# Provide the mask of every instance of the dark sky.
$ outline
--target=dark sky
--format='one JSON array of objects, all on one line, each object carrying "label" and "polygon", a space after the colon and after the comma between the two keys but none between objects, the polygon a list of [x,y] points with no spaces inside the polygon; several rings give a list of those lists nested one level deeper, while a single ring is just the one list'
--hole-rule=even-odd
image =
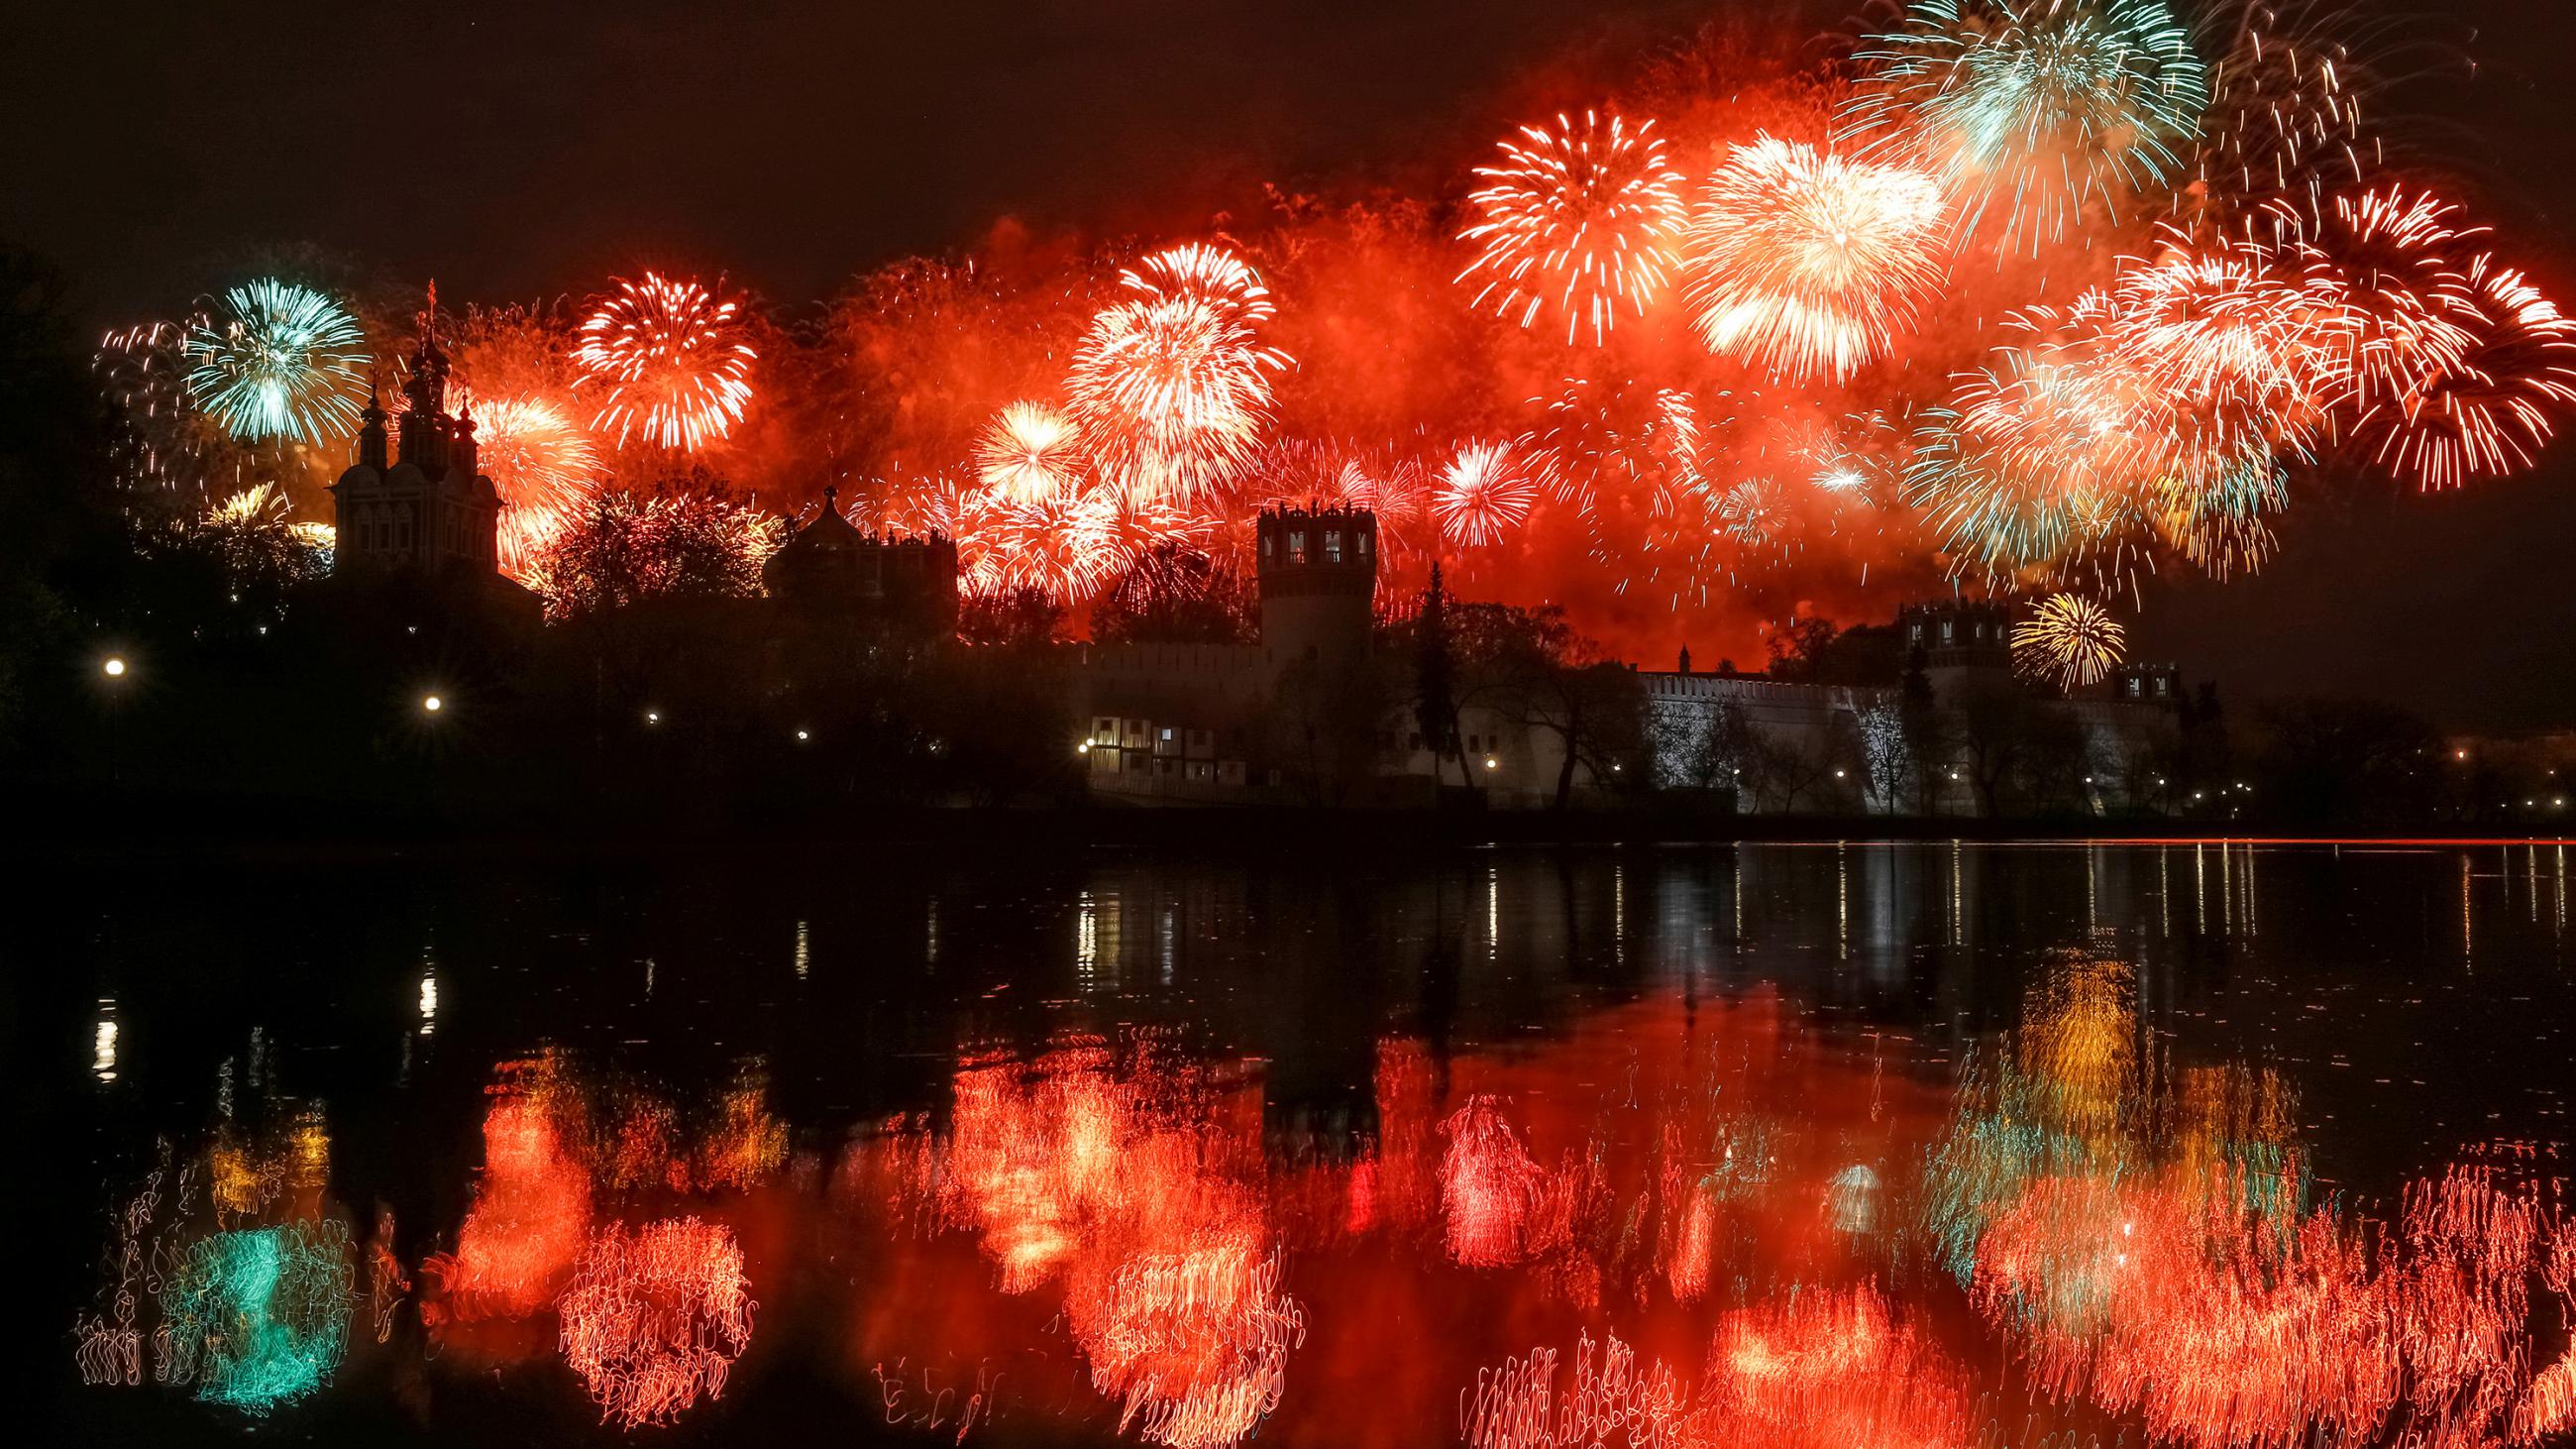
[{"label": "dark sky", "polygon": [[[857,0],[794,4],[220,3],[129,5],[43,0],[0,20],[0,235],[48,252],[74,273],[86,322],[165,314],[224,274],[227,260],[280,244],[314,243],[478,299],[552,297],[645,262],[723,272],[776,300],[816,297],[887,258],[959,246],[1003,216],[1111,232],[1191,223],[1261,178],[1433,181],[1510,118],[1571,100],[1559,80],[1684,30],[1724,0],[1480,0],[1476,3],[1261,3],[1255,0],[1022,0],[1017,3]],[[2240,695],[2341,691],[2391,697],[2463,726],[2576,723],[2576,583],[2563,560],[2576,528],[2576,441],[2531,475],[2435,499],[2368,484],[2347,504],[2294,510],[2283,557],[2259,580],[2151,587],[2137,642]],[[2572,144],[2576,144],[2576,7],[2561,0],[2452,0],[2435,73],[2481,65],[2474,85],[2433,77],[2381,105],[2399,131],[2457,164],[2478,204],[2556,295],[2576,306]],[[1839,7],[1761,5],[1838,19]]]}]

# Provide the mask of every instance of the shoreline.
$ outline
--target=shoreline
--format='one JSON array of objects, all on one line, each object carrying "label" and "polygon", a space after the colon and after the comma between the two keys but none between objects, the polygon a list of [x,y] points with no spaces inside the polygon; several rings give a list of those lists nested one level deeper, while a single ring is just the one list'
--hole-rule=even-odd
[{"label": "shoreline", "polygon": [[1423,851],[1549,848],[1963,843],[1985,846],[2162,845],[2465,847],[2569,844],[2576,834],[2417,824],[2325,831],[2270,821],[2194,822],[2163,819],[2040,820],[1882,816],[1734,815],[1596,809],[1565,812],[1376,811],[1250,807],[1120,808],[847,808],[835,815],[739,816],[607,814],[574,820],[547,809],[514,820],[491,812],[433,818],[412,812],[280,807],[280,802],[110,801],[75,809],[19,809],[0,857],[22,867],[71,867],[146,859],[339,863],[391,860],[540,864],[552,861],[683,859],[713,852],[752,857],[906,851],[991,858],[1083,852],[1188,853],[1237,858],[1293,854],[1358,863]]}]

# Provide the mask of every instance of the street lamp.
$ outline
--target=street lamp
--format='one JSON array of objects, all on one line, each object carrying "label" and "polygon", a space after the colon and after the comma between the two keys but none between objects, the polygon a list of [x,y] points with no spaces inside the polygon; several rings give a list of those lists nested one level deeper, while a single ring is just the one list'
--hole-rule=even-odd
[{"label": "street lamp", "polygon": [[101,667],[104,675],[111,680],[120,678],[126,673],[127,667],[126,662],[121,657],[111,655],[104,660]]},{"label": "street lamp", "polygon": [[424,694],[419,705],[425,714],[435,715],[442,711],[445,703],[440,696],[434,693]]},{"label": "street lamp", "polygon": [[1489,772],[1498,769],[1498,760],[1493,757],[1487,757],[1484,762],[1484,766]]},{"label": "street lamp", "polygon": [[644,721],[649,726],[658,725],[662,719],[658,710],[648,709],[644,713]]},{"label": "street lamp", "polygon": [[810,732],[804,729],[799,729],[795,731],[795,738],[800,742],[806,742],[810,740]]}]

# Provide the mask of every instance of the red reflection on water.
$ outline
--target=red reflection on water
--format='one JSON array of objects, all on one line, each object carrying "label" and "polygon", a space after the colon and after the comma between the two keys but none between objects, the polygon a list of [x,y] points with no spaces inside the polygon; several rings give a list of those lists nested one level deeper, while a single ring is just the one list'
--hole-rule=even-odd
[{"label": "red reflection on water", "polygon": [[975,1233],[1004,1294],[1021,1295],[1058,1283],[1066,1325],[1085,1355],[1091,1387],[1120,1406],[1119,1424],[1165,1445],[1227,1445],[1248,1436],[1280,1400],[1287,1354],[1305,1335],[1304,1315],[1283,1292],[1262,1182],[1258,1097],[1241,1084],[1224,1088],[1148,1047],[1122,1064],[1104,1047],[1086,1044],[1053,1053],[1031,1067],[1005,1062],[968,1067],[957,1074],[952,1131],[936,1188],[947,1222]]},{"label": "red reflection on water", "polygon": [[1532,1238],[1552,1225],[1535,1222],[1548,1187],[1547,1176],[1530,1156],[1490,1096],[1477,1095],[1440,1125],[1449,1143],[1440,1171],[1449,1256],[1469,1268],[1515,1265],[1549,1244]]},{"label": "red reflection on water", "polygon": [[627,1426],[668,1422],[702,1396],[720,1396],[733,1363],[749,1345],[754,1307],[741,1251],[730,1229],[691,1216],[651,1222],[630,1233],[622,1224],[611,1224],[592,1242],[559,1305],[561,1350],[602,1411],[603,1419]]},{"label": "red reflection on water", "polygon": [[423,1266],[445,1285],[444,1305],[424,1305],[424,1315],[435,1323],[440,1312],[459,1321],[527,1315],[546,1307],[585,1248],[592,1220],[589,1172],[568,1149],[557,1120],[555,1090],[543,1084],[531,1091],[504,1085],[494,1099],[484,1121],[485,1176],[460,1230],[454,1255],[433,1258]]}]

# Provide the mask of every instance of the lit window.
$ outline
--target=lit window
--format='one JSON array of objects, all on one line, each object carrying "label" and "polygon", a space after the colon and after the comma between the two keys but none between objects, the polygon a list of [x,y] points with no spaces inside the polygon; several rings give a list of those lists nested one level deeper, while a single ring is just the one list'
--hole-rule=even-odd
[{"label": "lit window", "polygon": [[1357,552],[1360,557],[1365,558],[1370,555],[1373,535],[1365,532],[1356,534]]},{"label": "lit window", "polygon": [[1289,563],[1302,563],[1306,561],[1306,546],[1304,531],[1293,531],[1288,534],[1287,551]]},{"label": "lit window", "polygon": [[1342,535],[1338,528],[1324,531],[1323,537],[1324,555],[1325,562],[1335,564],[1342,562]]}]

